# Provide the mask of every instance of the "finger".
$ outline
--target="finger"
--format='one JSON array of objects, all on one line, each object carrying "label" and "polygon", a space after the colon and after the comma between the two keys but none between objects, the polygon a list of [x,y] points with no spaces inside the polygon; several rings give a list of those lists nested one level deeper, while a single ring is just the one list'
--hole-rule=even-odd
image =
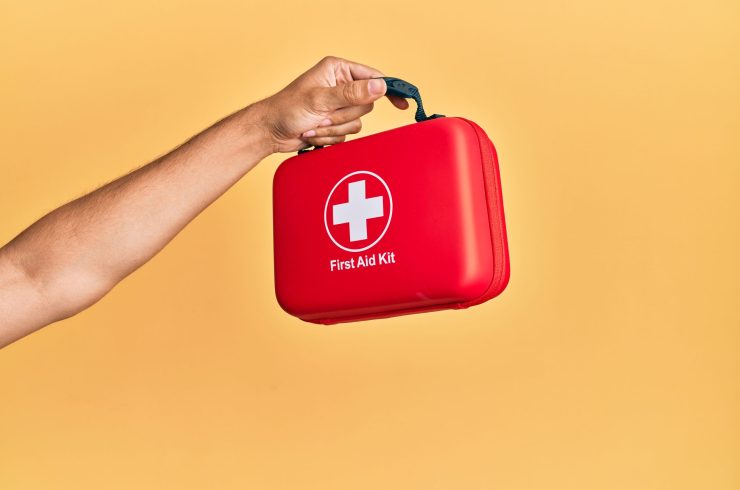
[{"label": "finger", "polygon": [[331,111],[350,106],[366,105],[371,103],[384,95],[386,90],[386,85],[384,79],[374,79],[353,81],[333,87],[320,87],[315,89],[315,96],[314,104],[319,111]]},{"label": "finger", "polygon": [[392,96],[388,95],[389,96],[386,96],[394,106],[398,108],[403,110],[408,109],[410,105],[408,100],[404,98],[396,96]]},{"label": "finger", "polygon": [[340,136],[350,134],[356,134],[361,130],[362,126],[360,118],[340,124],[331,126],[321,127],[306,132],[301,136],[311,138],[315,137],[336,136]]},{"label": "finger", "polygon": [[314,146],[323,146],[335,144],[340,143],[345,141],[346,136],[328,136],[324,137],[308,138],[307,141],[310,144]]},{"label": "finger", "polygon": [[[338,63],[346,63],[354,80],[383,77],[385,75],[375,68],[348,60],[339,59]],[[404,110],[410,106],[409,101],[401,97],[393,96],[387,96],[387,97],[395,107]]]},{"label": "finger", "polygon": [[323,64],[331,67],[332,70],[339,70],[350,75],[353,80],[359,80],[380,77],[384,76],[382,72],[372,67],[349,60],[334,56],[326,56],[316,65],[318,66]]},{"label": "finger", "polygon": [[344,60],[347,64],[350,70],[353,79],[357,80],[364,79],[383,77],[383,73],[376,69],[362,64],[347,60]]},{"label": "finger", "polygon": [[[383,77],[384,75],[381,71],[369,66],[349,60],[332,56],[327,56],[319,63],[327,63],[335,68],[348,69],[350,75],[353,80],[359,80]],[[398,108],[404,110],[410,106],[409,102],[403,98],[395,96],[387,96],[393,105]]]},{"label": "finger", "polygon": [[320,126],[329,126],[343,124],[343,123],[357,119],[367,114],[373,110],[374,104],[370,103],[365,105],[345,107],[346,108],[339,109],[333,112],[318,125]]}]

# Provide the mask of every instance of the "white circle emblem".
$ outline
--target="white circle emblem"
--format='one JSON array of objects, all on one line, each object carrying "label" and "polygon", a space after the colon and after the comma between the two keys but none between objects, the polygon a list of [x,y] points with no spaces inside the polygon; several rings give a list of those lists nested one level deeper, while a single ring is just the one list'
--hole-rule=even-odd
[{"label": "white circle emblem", "polygon": [[[386,182],[378,175],[372,172],[363,170],[349,173],[340,179],[334,186],[327,197],[324,209],[324,220],[325,228],[329,237],[336,246],[348,252],[361,252],[369,249],[379,242],[388,230],[391,221],[393,210],[393,203],[390,190]],[[387,194],[389,203],[388,208],[388,217],[384,228],[377,238],[370,244],[360,248],[354,248],[341,244],[332,234],[327,217],[329,209],[329,204],[337,188],[345,181],[350,178],[360,175],[367,175],[380,182],[385,189]],[[364,181],[362,189],[363,194],[362,199],[364,199]]]}]

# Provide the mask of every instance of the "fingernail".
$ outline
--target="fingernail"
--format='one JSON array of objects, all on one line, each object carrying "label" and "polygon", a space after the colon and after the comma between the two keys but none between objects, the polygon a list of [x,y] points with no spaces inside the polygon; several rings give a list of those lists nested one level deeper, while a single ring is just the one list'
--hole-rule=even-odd
[{"label": "fingernail", "polygon": [[380,79],[371,79],[368,83],[368,87],[370,94],[375,95],[384,93],[385,88],[385,84],[384,80]]},{"label": "fingernail", "polygon": [[323,126],[328,126],[332,125],[332,121],[331,120],[327,118],[328,119],[324,119],[320,124],[320,126],[325,127]]},{"label": "fingernail", "polygon": [[314,130],[310,130],[303,133],[304,138],[305,137],[312,137],[316,135],[316,131]]}]

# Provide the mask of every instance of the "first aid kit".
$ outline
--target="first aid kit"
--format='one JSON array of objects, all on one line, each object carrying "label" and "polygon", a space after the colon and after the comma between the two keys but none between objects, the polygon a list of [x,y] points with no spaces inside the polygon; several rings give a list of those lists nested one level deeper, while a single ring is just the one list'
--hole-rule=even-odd
[{"label": "first aid kit", "polygon": [[279,164],[273,179],[273,217],[275,292],[279,305],[288,313],[306,321],[325,324],[372,319],[444,309],[462,309],[488,301],[502,292],[509,280],[509,260],[497,152],[487,135],[477,124],[462,117],[427,116],[417,87],[397,78],[385,77],[388,94],[416,100],[416,123],[334,145],[305,150]]}]

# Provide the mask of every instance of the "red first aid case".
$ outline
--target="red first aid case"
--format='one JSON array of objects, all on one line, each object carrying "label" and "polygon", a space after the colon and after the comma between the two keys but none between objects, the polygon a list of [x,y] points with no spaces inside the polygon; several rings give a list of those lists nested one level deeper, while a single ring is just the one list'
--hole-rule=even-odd
[{"label": "red first aid case", "polygon": [[425,115],[416,87],[398,79],[386,78],[389,94],[416,98],[418,107],[416,123],[331,146],[304,151],[282,162],[273,179],[273,212],[275,287],[278,303],[287,312],[306,321],[327,324],[394,316],[442,309],[465,308],[485,302],[503,291],[509,279],[509,259],[497,154],[491,141],[477,124],[464,118]]}]

